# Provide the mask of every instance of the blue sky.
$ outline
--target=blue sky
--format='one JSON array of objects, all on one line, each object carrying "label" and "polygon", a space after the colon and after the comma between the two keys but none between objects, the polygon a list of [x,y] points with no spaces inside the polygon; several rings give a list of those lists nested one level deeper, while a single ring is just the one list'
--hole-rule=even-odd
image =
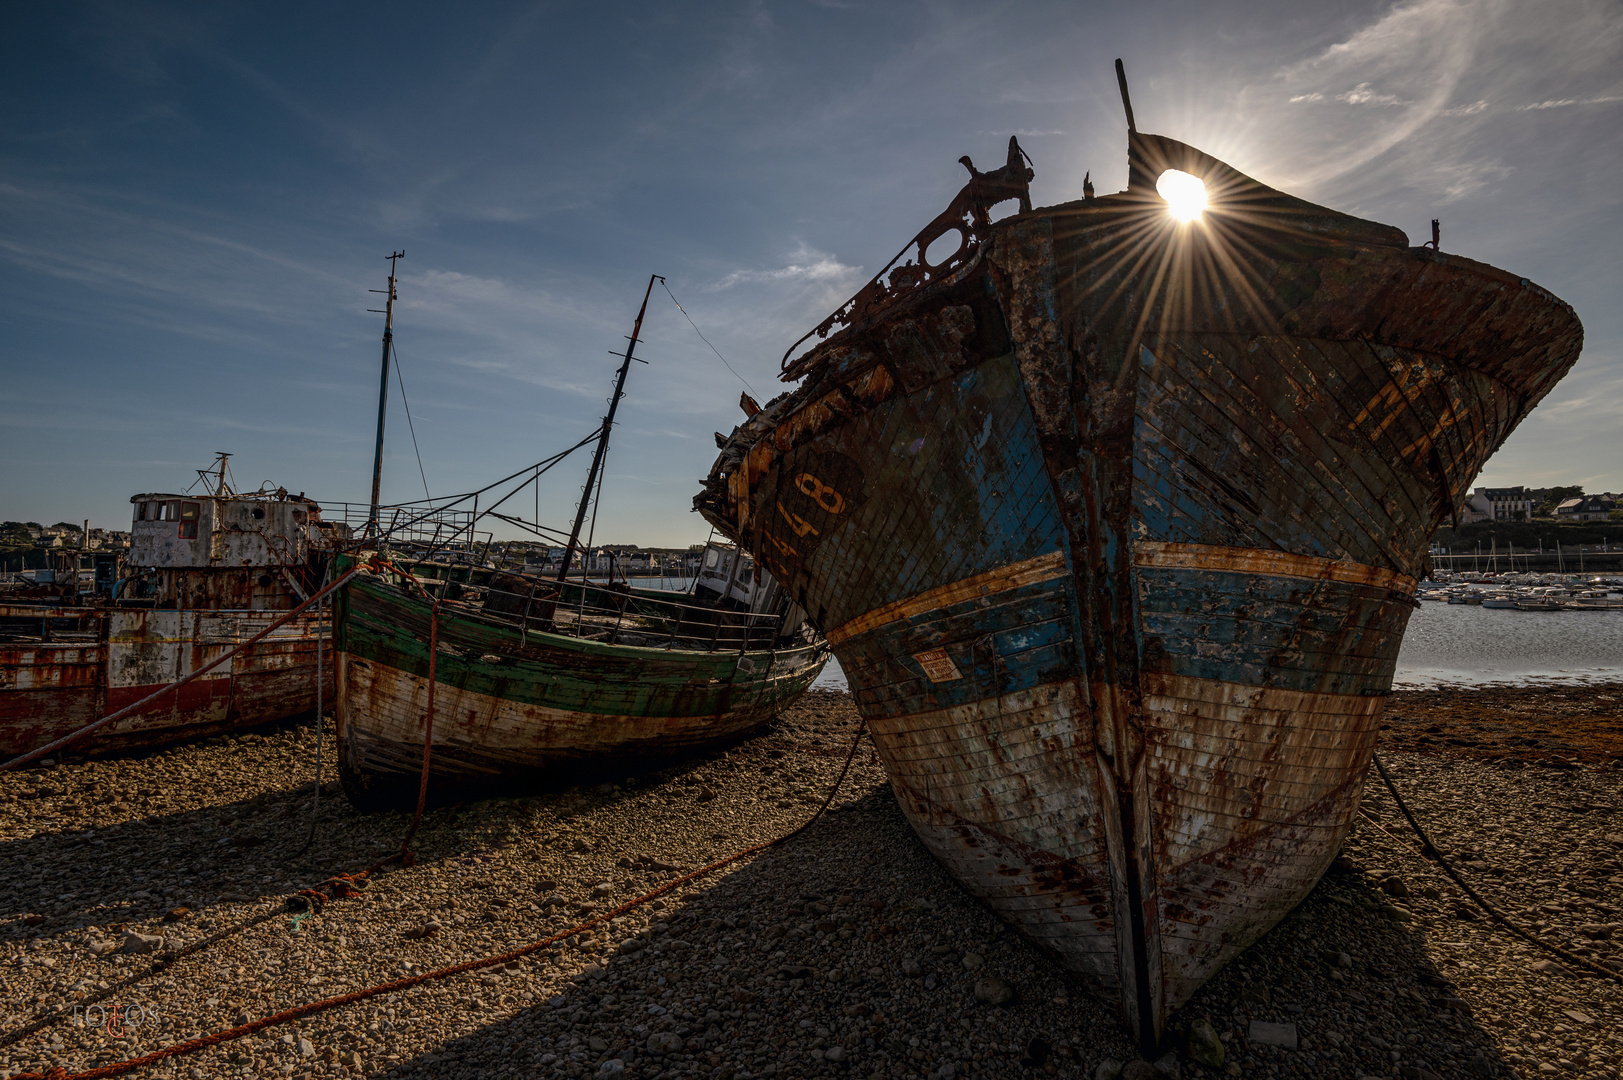
[{"label": "blue sky", "polygon": [[[1528,276],[1574,304],[1588,331],[1581,363],[1491,461],[1478,483],[1623,488],[1623,10],[1610,0],[1057,4],[887,3],[344,5],[12,5],[0,52],[0,517],[127,527],[129,494],[184,486],[217,450],[230,450],[239,487],[268,480],[330,500],[364,501],[370,477],[381,305],[388,251],[402,247],[397,346],[428,481],[436,495],[480,485],[577,440],[594,427],[649,272],[659,274],[761,401],[778,392],[777,359],[945,205],[962,182],[961,153],[995,166],[1012,132],[1035,160],[1038,205],[1077,198],[1086,169],[1101,192],[1125,186],[1125,138],[1111,60],[1125,58],[1141,128],[1186,140],[1291,193],[1403,228],[1418,243],[1440,216],[1444,247]],[[741,384],[656,288],[609,461],[598,540],[683,545],[707,535],[689,502],[716,451],[710,433],[736,424]],[[397,388],[392,387],[384,498],[423,495]],[[583,456],[542,487],[542,520],[566,520],[587,466]]]}]

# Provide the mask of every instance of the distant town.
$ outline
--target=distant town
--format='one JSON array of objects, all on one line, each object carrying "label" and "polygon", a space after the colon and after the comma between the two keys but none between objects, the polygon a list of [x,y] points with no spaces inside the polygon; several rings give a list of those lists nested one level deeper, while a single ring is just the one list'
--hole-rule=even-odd
[{"label": "distant town", "polygon": [[[1623,495],[1609,492],[1586,494],[1579,485],[1546,487],[1478,487],[1462,502],[1457,520],[1460,525],[1487,523],[1623,523]],[[130,532],[87,527],[88,523],[60,522],[47,526],[34,522],[0,521],[0,573],[48,567],[53,548],[123,552],[130,546]],[[594,545],[584,556],[586,573],[617,576],[691,577],[698,572],[704,544],[678,548],[649,547],[633,544]],[[477,548],[477,558],[498,567],[537,573],[555,572],[562,563],[564,548],[533,541],[493,540]],[[460,543],[447,553],[453,559],[466,559],[476,553]],[[578,553],[571,570],[580,571],[582,558]]]},{"label": "distant town", "polygon": [[[112,552],[126,552],[130,545],[130,532],[87,527],[86,523],[61,522],[47,526],[36,522],[0,521],[0,572],[39,569],[51,565],[51,552],[66,549]],[[697,574],[705,545],[697,544],[682,548],[661,548],[630,544],[600,544],[585,553],[585,568],[588,573],[621,576],[691,577]],[[523,540],[494,540],[477,546],[477,557],[498,567],[536,573],[555,572],[562,563],[564,547]],[[447,553],[452,559],[465,559],[473,552],[460,543]],[[580,571],[582,554],[578,551],[571,570]]]}]

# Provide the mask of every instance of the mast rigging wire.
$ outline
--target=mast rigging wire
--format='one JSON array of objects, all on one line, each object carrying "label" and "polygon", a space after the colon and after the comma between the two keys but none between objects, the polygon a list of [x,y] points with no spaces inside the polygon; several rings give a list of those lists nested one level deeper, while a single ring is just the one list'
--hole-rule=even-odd
[{"label": "mast rigging wire", "polygon": [[405,389],[396,345],[392,335],[389,342],[394,361],[394,366],[401,395],[402,403],[405,411],[412,443],[425,493],[425,500],[432,501],[426,479],[426,475],[415,435],[414,426]]},{"label": "mast rigging wire", "polygon": [[719,351],[699,329],[690,316],[676,299],[662,277],[661,283],[677,308],[684,316],[698,335],[711,349],[727,368],[731,372],[743,383],[752,396],[757,396],[753,388],[743,376],[737,372]]},{"label": "mast rigging wire", "polygon": [[[598,429],[572,446],[534,464],[516,471],[475,491],[448,497],[446,501],[431,507],[424,513],[406,521],[392,524],[386,535],[408,528],[432,516],[486,492],[528,472],[536,471],[537,476],[544,473],[575,451],[597,439],[601,431],[601,424]],[[398,505],[404,506],[421,505],[417,501]]]}]

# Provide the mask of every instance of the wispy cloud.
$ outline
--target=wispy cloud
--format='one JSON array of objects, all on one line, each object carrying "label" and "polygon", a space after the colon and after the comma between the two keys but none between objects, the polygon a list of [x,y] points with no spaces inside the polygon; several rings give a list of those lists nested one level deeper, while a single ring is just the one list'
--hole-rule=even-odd
[{"label": "wispy cloud", "polygon": [[1413,103],[1396,95],[1379,93],[1367,81],[1345,92],[1335,95],[1336,100],[1353,105],[1374,105],[1391,106],[1412,104]]},{"label": "wispy cloud", "polygon": [[1063,136],[1067,133],[1061,129],[1017,128],[1012,130],[1006,129],[980,129],[976,133],[980,135],[989,135],[1005,137],[1012,135],[1022,138],[1033,138]]},{"label": "wispy cloud", "polygon": [[847,280],[860,275],[862,268],[844,264],[834,256],[803,249],[792,256],[796,261],[776,268],[735,270],[727,274],[710,288],[717,290],[729,289],[739,284],[799,280],[813,282],[829,282]]},{"label": "wispy cloud", "polygon": [[1302,149],[1318,158],[1299,164],[1298,182],[1320,183],[1358,168],[1401,144],[1442,111],[1475,57],[1477,38],[1496,20],[1505,0],[1420,0],[1395,6],[1370,25],[1279,73],[1289,103],[1318,102],[1330,98],[1350,106],[1373,106],[1356,125],[1336,125],[1308,139]]},{"label": "wispy cloud", "polygon": [[1603,95],[1593,97],[1556,99],[1518,106],[1517,111],[1534,111],[1584,105],[1608,104],[1623,101],[1623,95]]}]

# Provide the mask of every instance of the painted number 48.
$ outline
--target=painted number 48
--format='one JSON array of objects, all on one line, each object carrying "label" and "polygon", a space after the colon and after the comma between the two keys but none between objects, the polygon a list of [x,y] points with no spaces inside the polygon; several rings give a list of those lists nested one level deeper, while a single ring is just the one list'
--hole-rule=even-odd
[{"label": "painted number 48", "polygon": [[[811,473],[800,473],[795,480],[795,487],[829,514],[840,514],[846,506],[844,497],[833,487],[824,483]],[[777,507],[780,514],[788,523],[796,536],[821,535],[816,527],[788,509],[779,500]],[[795,554],[791,548],[774,538],[773,542],[786,555]]]}]

